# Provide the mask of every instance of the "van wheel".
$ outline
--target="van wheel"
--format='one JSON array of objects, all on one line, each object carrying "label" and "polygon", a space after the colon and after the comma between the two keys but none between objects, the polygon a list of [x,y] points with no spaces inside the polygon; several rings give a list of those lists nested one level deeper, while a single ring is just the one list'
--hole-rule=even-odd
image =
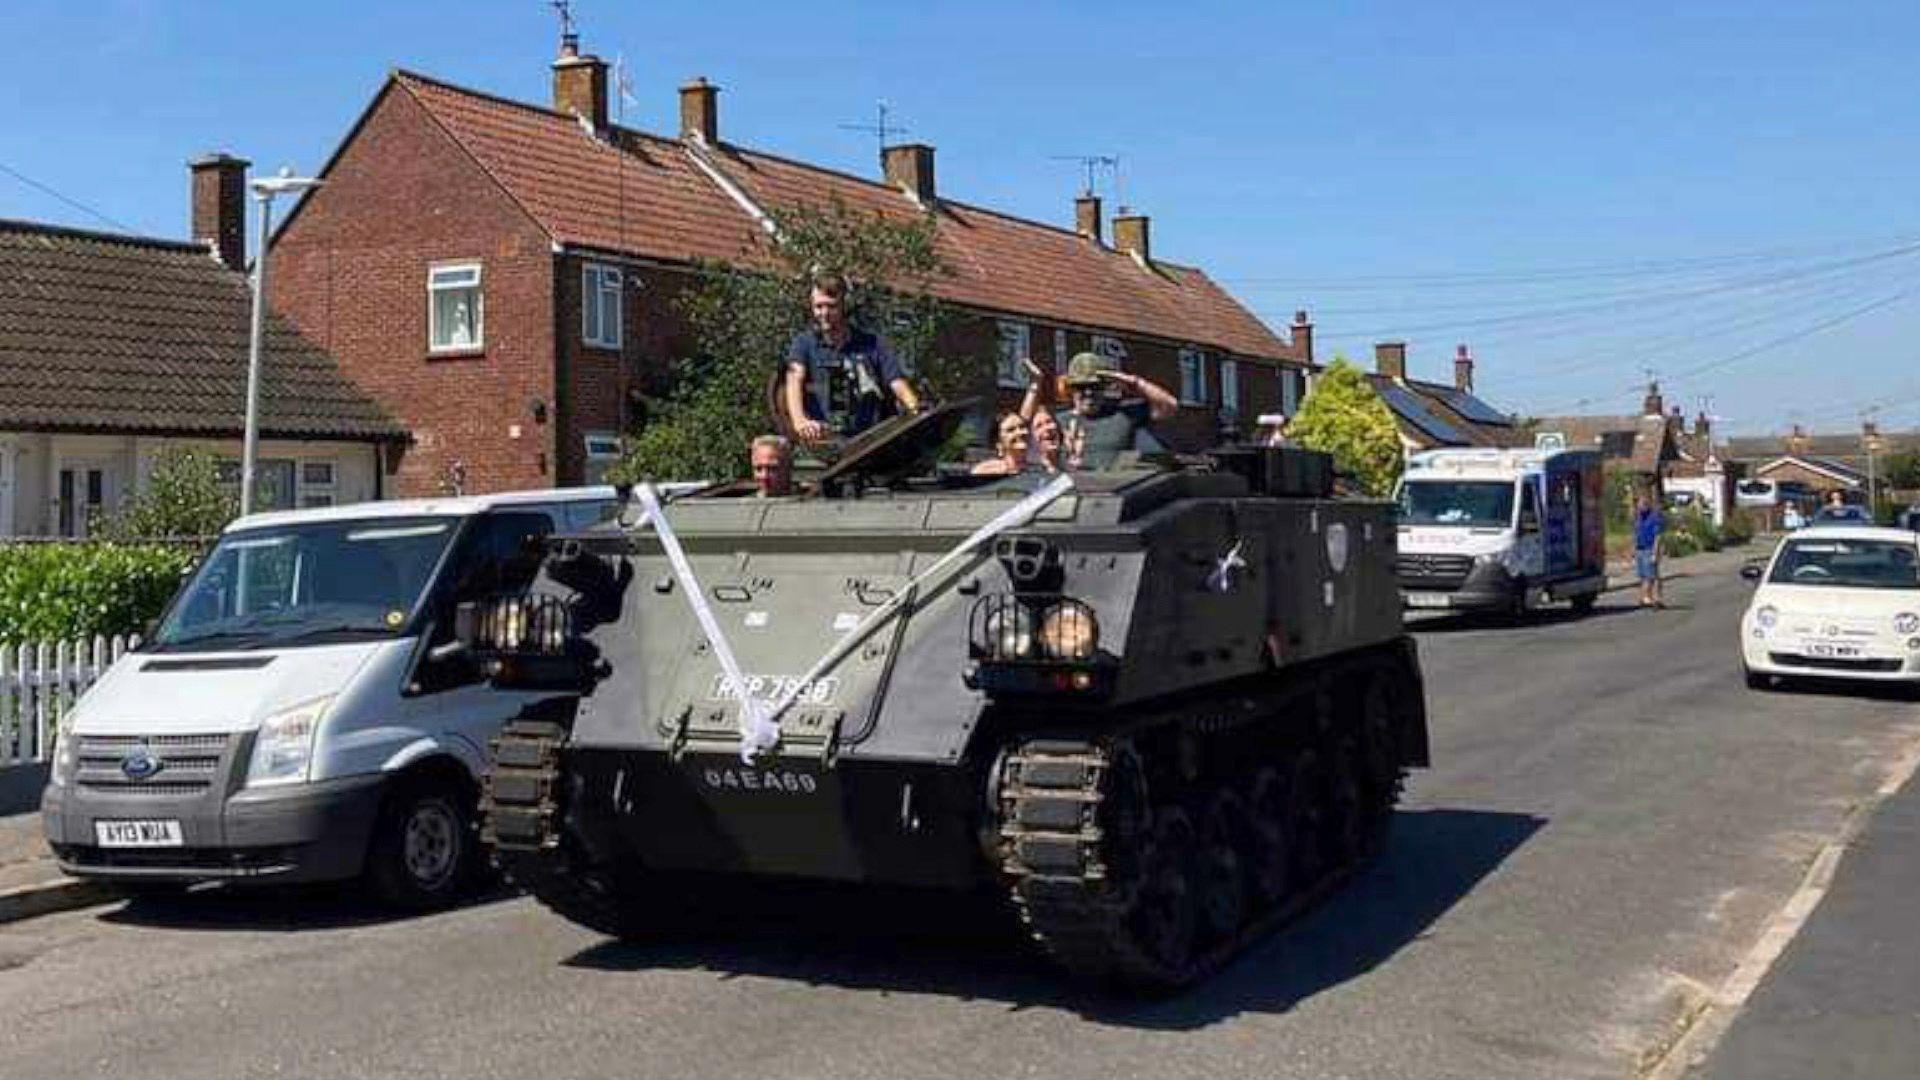
[{"label": "van wheel", "polygon": [[370,846],[366,876],[379,900],[401,910],[422,911],[448,906],[464,897],[479,879],[480,851],[472,826],[474,810],[465,795],[449,784],[415,781],[398,788],[387,801],[376,824]]}]

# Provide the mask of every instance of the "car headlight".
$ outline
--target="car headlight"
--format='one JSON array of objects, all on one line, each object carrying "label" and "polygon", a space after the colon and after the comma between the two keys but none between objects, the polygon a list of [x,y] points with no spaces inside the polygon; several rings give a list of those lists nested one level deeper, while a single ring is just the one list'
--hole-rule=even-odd
[{"label": "car headlight", "polygon": [[1908,612],[1902,612],[1894,616],[1893,625],[1895,632],[1901,634],[1913,634],[1920,631],[1920,614]]},{"label": "car headlight", "polygon": [[252,786],[305,782],[309,776],[315,739],[318,729],[333,696],[329,695],[281,711],[267,717],[258,731],[248,773],[247,785]]},{"label": "car headlight", "polygon": [[1755,624],[1764,629],[1771,630],[1776,625],[1778,617],[1778,610],[1769,605],[1758,608],[1754,614]]},{"label": "car headlight", "polygon": [[1032,653],[1034,638],[1034,622],[1031,614],[1023,605],[1009,604],[988,615],[984,625],[986,640],[996,657],[1004,659],[1025,658]]},{"label": "car headlight", "polygon": [[1087,604],[1076,600],[1064,600],[1047,608],[1042,615],[1038,633],[1039,645],[1049,658],[1060,660],[1087,660],[1093,657],[1098,647],[1099,631],[1097,622],[1091,609]]},{"label": "car headlight", "polygon": [[53,763],[49,771],[49,783],[53,786],[64,786],[77,768],[79,738],[73,730],[73,714],[62,719],[56,730],[56,742]]}]

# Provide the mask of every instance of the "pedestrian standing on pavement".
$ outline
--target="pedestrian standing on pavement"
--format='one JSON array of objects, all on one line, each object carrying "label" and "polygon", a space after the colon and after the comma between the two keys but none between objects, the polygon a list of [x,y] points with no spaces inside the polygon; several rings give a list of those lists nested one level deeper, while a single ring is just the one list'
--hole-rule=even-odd
[{"label": "pedestrian standing on pavement", "polygon": [[793,433],[803,442],[814,446],[834,437],[851,438],[900,410],[917,411],[921,403],[897,358],[877,334],[850,325],[846,309],[847,283],[839,274],[822,274],[813,280],[809,296],[813,325],[793,338],[783,363],[784,378],[779,399]]},{"label": "pedestrian standing on pavement", "polygon": [[1788,531],[1796,530],[1804,526],[1804,518],[1797,504],[1789,502],[1786,506],[1783,513],[1783,526]]},{"label": "pedestrian standing on pavement", "polygon": [[1664,518],[1647,494],[1641,494],[1636,499],[1634,529],[1636,574],[1640,582],[1640,606],[1664,607],[1659,574]]}]

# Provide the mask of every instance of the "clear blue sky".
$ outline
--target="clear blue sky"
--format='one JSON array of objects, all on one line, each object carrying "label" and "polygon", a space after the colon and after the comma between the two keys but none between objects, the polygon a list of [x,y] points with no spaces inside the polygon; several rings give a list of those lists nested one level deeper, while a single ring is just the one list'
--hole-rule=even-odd
[{"label": "clear blue sky", "polygon": [[[1298,306],[1312,309],[1324,348],[1370,362],[1374,340],[1407,339],[1415,375],[1445,378],[1456,341],[1474,346],[1484,396],[1520,411],[1631,411],[1648,367],[1691,412],[1704,397],[1740,432],[1778,431],[1796,418],[1823,430],[1855,426],[1862,407],[1884,402],[1883,427],[1920,426],[1920,249],[1920,134],[1920,5],[1906,2],[1803,4],[1228,4],[977,2],[961,5],[575,2],[585,48],[629,63],[640,104],[627,108],[630,125],[673,131],[676,85],[696,73],[721,83],[724,138],[869,175],[876,170],[872,137],[838,129],[888,100],[916,139],[936,144],[943,193],[1065,224],[1080,172],[1054,155],[1119,154],[1125,200],[1153,216],[1156,253],[1206,268],[1277,326]],[[545,0],[291,3],[13,0],[0,9],[0,63],[13,103],[0,130],[0,164],[144,234],[186,232],[186,159],[206,149],[229,149],[266,168],[318,169],[393,66],[521,99],[546,101],[557,30]],[[104,228],[102,223],[0,171],[0,215]]]}]

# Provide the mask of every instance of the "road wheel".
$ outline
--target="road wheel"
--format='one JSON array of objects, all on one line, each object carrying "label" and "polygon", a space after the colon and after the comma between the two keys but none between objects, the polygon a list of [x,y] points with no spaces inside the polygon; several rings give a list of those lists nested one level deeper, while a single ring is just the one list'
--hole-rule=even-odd
[{"label": "road wheel", "polygon": [[1743,670],[1746,686],[1750,689],[1764,691],[1770,691],[1776,688],[1772,676],[1767,674],[1753,671],[1743,665]]},{"label": "road wheel", "polygon": [[1184,812],[1176,808],[1157,814],[1150,849],[1142,863],[1142,872],[1130,921],[1137,942],[1158,969],[1169,974],[1169,984],[1179,983],[1194,961],[1201,915],[1195,888],[1196,870],[1196,835]]},{"label": "road wheel", "polygon": [[1292,846],[1294,839],[1288,835],[1290,806],[1286,779],[1279,770],[1267,766],[1255,774],[1246,803],[1250,819],[1249,852],[1246,860],[1249,871],[1249,881],[1256,904],[1262,909],[1276,905],[1287,896],[1293,886]]},{"label": "road wheel", "polygon": [[1200,909],[1208,940],[1216,941],[1229,939],[1238,932],[1246,917],[1249,888],[1249,866],[1246,853],[1252,845],[1249,837],[1251,825],[1245,805],[1236,791],[1227,790],[1217,793],[1209,803],[1201,823],[1197,881]]},{"label": "road wheel", "polygon": [[411,911],[430,910],[450,905],[464,897],[478,878],[481,858],[473,827],[471,801],[452,784],[418,779],[403,783],[386,801],[371,840],[366,876],[376,895],[390,906]]}]

